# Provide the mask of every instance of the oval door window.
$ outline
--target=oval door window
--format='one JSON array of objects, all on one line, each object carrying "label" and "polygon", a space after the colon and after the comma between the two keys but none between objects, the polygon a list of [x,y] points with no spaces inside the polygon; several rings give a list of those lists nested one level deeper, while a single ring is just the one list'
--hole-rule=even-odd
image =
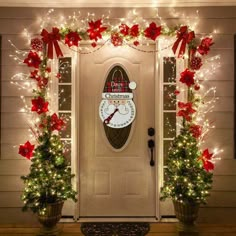
[{"label": "oval door window", "polygon": [[136,112],[135,105],[133,101],[133,95],[132,90],[136,87],[134,82],[130,82],[127,74],[124,69],[120,66],[116,65],[110,71],[106,79],[102,95],[102,100],[100,104],[99,110],[99,114],[103,124],[106,136],[110,144],[116,149],[122,148],[128,139],[133,121],[134,121]]}]

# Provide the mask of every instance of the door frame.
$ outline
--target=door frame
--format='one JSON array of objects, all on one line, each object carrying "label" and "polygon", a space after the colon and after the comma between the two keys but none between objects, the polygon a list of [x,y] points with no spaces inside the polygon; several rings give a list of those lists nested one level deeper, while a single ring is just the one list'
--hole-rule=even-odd
[{"label": "door frame", "polygon": [[[155,207],[155,218],[139,218],[141,217],[133,218],[117,218],[119,217],[109,218],[110,222],[130,222],[135,220],[137,222],[157,222],[161,220],[160,201],[160,188],[163,182],[163,143],[162,139],[163,135],[163,96],[162,85],[161,72],[160,67],[161,57],[159,52],[155,52],[154,59],[154,84],[155,88],[154,93],[155,93],[154,98],[155,98],[154,109],[155,122],[154,123],[156,132],[155,137],[156,147],[154,151],[155,163],[156,163],[155,168],[155,189],[154,191],[156,196]],[[108,218],[80,218],[79,210],[80,196],[79,191],[80,187],[79,170],[80,166],[79,149],[79,143],[80,139],[79,130],[79,109],[77,109],[76,104],[80,102],[79,100],[79,96],[76,97],[76,91],[79,91],[80,87],[80,78],[79,74],[80,68],[80,64],[79,53],[75,52],[70,52],[70,56],[72,57],[72,105],[71,130],[72,132],[71,135],[71,163],[72,171],[75,175],[72,181],[73,186],[78,193],[77,196],[78,201],[71,206],[73,209],[74,214],[73,215],[75,221],[82,222],[94,221],[99,222],[107,222]],[[157,42],[153,44],[156,51],[160,48],[160,44]]]}]

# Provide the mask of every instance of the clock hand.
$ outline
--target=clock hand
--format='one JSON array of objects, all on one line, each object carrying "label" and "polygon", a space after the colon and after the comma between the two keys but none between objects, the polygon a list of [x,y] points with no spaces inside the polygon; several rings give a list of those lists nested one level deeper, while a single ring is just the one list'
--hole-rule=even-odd
[{"label": "clock hand", "polygon": [[109,115],[104,121],[105,124],[109,124],[110,121],[118,110],[120,109],[116,108],[114,112]]}]

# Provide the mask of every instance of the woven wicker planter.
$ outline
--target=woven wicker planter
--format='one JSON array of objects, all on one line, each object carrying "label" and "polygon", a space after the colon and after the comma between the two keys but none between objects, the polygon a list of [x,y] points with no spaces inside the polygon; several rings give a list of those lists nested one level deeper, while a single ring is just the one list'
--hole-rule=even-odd
[{"label": "woven wicker planter", "polygon": [[42,215],[38,214],[38,219],[42,226],[40,233],[37,235],[57,235],[58,231],[57,227],[56,226],[59,221],[61,217],[62,208],[64,203],[65,202],[57,202],[55,203],[49,203],[46,208],[46,214]]},{"label": "woven wicker planter", "polygon": [[179,221],[178,229],[179,231],[190,232],[196,232],[197,230],[195,226],[195,222],[198,216],[199,207],[200,205],[198,204],[194,204],[182,203],[178,201],[173,201],[175,212],[176,216]]}]

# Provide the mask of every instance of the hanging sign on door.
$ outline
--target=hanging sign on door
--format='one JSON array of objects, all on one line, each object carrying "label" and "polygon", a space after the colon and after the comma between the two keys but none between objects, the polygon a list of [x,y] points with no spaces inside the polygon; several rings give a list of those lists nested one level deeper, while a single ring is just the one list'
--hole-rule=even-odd
[{"label": "hanging sign on door", "polygon": [[130,125],[134,121],[136,113],[136,109],[133,100],[133,95],[132,90],[136,88],[136,82],[130,82],[125,72],[122,67],[117,67],[117,69],[114,68],[110,73],[112,72],[111,76],[108,75],[104,88],[102,95],[102,100],[99,107],[99,114],[101,119],[105,125],[111,128],[123,128]]}]

